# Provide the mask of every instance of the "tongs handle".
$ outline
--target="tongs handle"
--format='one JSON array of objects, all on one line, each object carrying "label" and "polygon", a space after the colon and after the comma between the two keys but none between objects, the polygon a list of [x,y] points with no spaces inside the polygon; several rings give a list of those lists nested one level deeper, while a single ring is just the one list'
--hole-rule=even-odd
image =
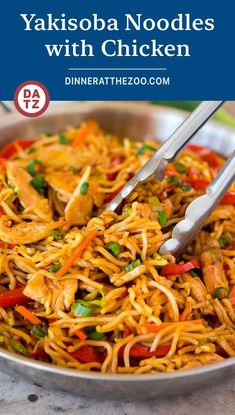
[{"label": "tongs handle", "polygon": [[196,235],[200,230],[214,209],[231,185],[235,177],[235,149],[224,166],[213,181],[207,187],[205,194],[193,200],[186,209],[185,218],[179,222],[174,228],[172,233],[172,237],[162,245],[159,252],[162,254],[170,253],[176,256],[180,256],[195,238]]},{"label": "tongs handle", "polygon": [[188,117],[179,127],[169,138],[166,142],[161,148],[163,157],[169,161],[175,158],[178,153],[182,148],[192,137],[223,103],[225,101],[203,101]]},{"label": "tongs handle", "polygon": [[109,204],[105,209],[113,211],[117,209],[125,198],[132,192],[139,183],[143,182],[153,175],[157,177],[162,178],[167,162],[175,158],[178,153],[182,148],[223,103],[225,101],[203,101],[188,117],[160,148],[155,153],[148,161],[126,184],[123,188]]}]

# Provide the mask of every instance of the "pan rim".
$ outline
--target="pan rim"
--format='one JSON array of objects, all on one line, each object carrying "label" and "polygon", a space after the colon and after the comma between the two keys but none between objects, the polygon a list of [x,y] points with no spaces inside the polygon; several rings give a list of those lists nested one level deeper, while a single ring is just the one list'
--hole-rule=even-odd
[{"label": "pan rim", "polygon": [[[120,374],[102,373],[93,371],[87,372],[70,368],[65,368],[43,362],[38,361],[12,353],[0,348],[0,357],[7,361],[29,367],[36,370],[43,370],[46,372],[69,377],[82,378],[90,380],[105,381],[122,381],[126,382],[153,381],[167,380],[187,378],[215,372],[218,370],[228,368],[235,365],[235,357],[230,357],[222,361],[182,371],[176,371],[168,373],[138,374],[140,375],[130,374]],[[176,113],[185,118],[189,113],[185,111],[174,109],[145,102],[119,101],[107,101],[102,102],[72,102],[62,103],[48,109],[46,113],[37,118],[46,119],[54,115],[58,115],[75,113],[79,110],[80,113],[86,114],[87,110],[98,109],[106,109],[119,110],[128,109],[134,112],[148,111],[152,113],[161,112],[171,114]],[[33,123],[33,120],[14,112],[1,116],[0,125],[0,130],[9,126],[24,124],[28,122]],[[217,121],[212,120],[207,123],[219,127],[229,134],[235,134],[235,129],[224,125]]]}]

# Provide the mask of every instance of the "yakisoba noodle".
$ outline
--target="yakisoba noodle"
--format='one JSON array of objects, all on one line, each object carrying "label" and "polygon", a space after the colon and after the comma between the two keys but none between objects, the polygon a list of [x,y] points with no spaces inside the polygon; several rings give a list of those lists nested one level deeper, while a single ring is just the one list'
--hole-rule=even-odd
[{"label": "yakisoba noodle", "polygon": [[105,210],[106,205],[138,169],[151,157],[157,146],[155,141],[138,142],[120,138],[105,132],[93,121],[85,121],[77,128],[70,128],[58,135],[43,134],[31,141],[16,140],[1,151],[0,198],[1,213],[0,222],[0,343],[3,348],[39,360],[74,369],[115,373],[148,373],[181,370],[216,362],[235,355],[235,188],[234,184],[210,217],[192,245],[178,262],[172,255],[159,256],[158,250],[162,243],[170,237],[174,225],[183,218],[187,205],[202,193],[225,161],[210,150],[197,146],[189,146],[182,151],[176,162],[167,166],[163,180],[152,179],[138,187],[125,202],[119,214]]}]

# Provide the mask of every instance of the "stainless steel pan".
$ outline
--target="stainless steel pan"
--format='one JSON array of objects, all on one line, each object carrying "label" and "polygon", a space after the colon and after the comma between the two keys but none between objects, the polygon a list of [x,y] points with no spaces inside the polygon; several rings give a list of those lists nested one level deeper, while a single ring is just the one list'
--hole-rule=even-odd
[{"label": "stainless steel pan", "polygon": [[[230,358],[222,362],[185,371],[161,374],[137,375],[113,375],[90,372],[81,372],[34,361],[5,351],[0,349],[0,368],[8,373],[17,372],[37,384],[50,388],[57,388],[77,395],[101,399],[148,399],[192,391],[199,387],[205,387],[212,384],[225,381],[230,375],[235,374],[235,358]],[[104,129],[125,136],[137,139],[154,138],[163,141],[172,133],[185,117],[184,113],[173,110],[156,107],[149,104],[111,102],[109,103],[76,103],[59,105],[49,111],[44,115],[33,120],[25,118],[19,115],[11,114],[4,116],[0,121],[0,142],[1,146],[16,138],[29,138],[46,131],[57,132],[69,125],[78,125],[81,120],[88,118],[96,119]],[[217,123],[209,122],[195,137],[194,142],[205,145],[225,156],[229,155],[235,147],[235,131]]]}]

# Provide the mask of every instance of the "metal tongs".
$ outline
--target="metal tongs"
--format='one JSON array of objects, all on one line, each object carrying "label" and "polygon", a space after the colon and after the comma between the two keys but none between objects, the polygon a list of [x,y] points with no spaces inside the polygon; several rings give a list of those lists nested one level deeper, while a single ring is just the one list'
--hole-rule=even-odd
[{"label": "metal tongs", "polygon": [[[106,210],[115,211],[126,197],[133,191],[138,184],[147,180],[152,176],[162,179],[167,163],[173,161],[176,156],[182,148],[204,124],[223,103],[225,101],[203,101],[169,138],[156,152],[153,156],[124,187],[106,208]],[[196,235],[203,225],[213,209],[218,203],[232,183],[235,176],[235,150],[222,169],[214,180],[207,187],[205,195],[197,198],[187,208],[185,214],[185,218],[176,225],[173,230],[172,237],[162,245],[159,252],[162,254],[170,253],[176,256],[181,255],[189,244],[193,241]]]}]

